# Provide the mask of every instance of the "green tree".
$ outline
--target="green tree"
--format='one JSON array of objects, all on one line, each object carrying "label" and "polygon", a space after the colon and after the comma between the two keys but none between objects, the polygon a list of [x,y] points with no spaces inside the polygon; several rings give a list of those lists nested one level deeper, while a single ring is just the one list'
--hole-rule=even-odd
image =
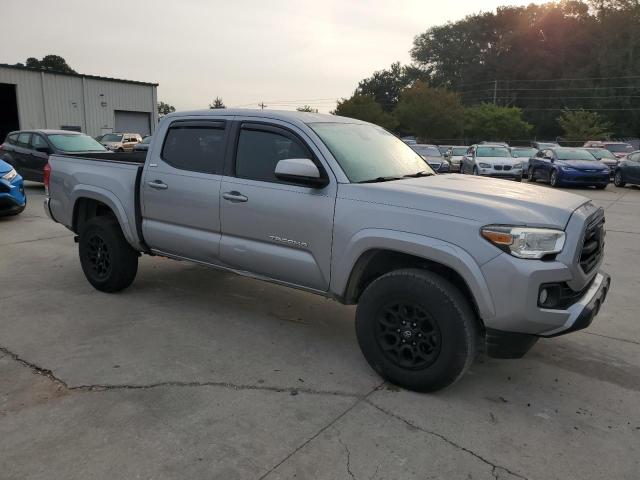
[{"label": "green tree", "polygon": [[[64,73],[78,73],[69,66],[64,58],[60,56],[51,54],[45,56],[40,60],[34,57],[27,58],[26,62],[26,66],[32,68],[39,68]],[[22,65],[20,62],[16,65]]]},{"label": "green tree", "polygon": [[463,130],[464,108],[458,95],[443,88],[433,88],[421,81],[417,81],[414,85],[404,90],[401,95],[395,114],[396,119],[400,122],[402,129],[423,139],[445,139],[458,138]]},{"label": "green tree", "polygon": [[176,111],[175,107],[162,101],[159,101],[157,105],[158,115],[163,116]]},{"label": "green tree", "polygon": [[339,100],[336,108],[333,114],[358,119],[376,124],[389,130],[393,130],[397,126],[397,122],[392,115],[384,111],[378,102],[376,102],[373,95],[366,95],[354,94],[351,98]]},{"label": "green tree", "polygon": [[501,107],[493,104],[483,103],[472,107],[466,108],[465,113],[465,121],[464,126],[465,132],[465,136],[478,140],[485,140],[500,141],[520,139],[526,139],[533,128],[533,126],[522,119],[522,110],[515,107]]},{"label": "green tree", "polygon": [[316,109],[308,105],[306,105],[296,108],[297,111],[301,112],[318,113],[318,109]]},{"label": "green tree", "polygon": [[609,138],[611,134],[610,130],[612,126],[611,123],[603,120],[598,113],[583,110],[575,111],[571,111],[565,110],[557,120],[564,133],[563,138],[568,141],[602,140]]},{"label": "green tree", "polygon": [[225,104],[223,102],[222,98],[218,97],[217,96],[214,100],[209,106],[210,109],[222,109],[226,108]]},{"label": "green tree", "polygon": [[391,65],[389,69],[385,69],[374,72],[371,77],[361,80],[355,92],[360,95],[373,95],[375,99],[381,106],[384,111],[391,112],[395,109],[399,100],[402,90],[411,84],[420,77],[421,72],[413,67],[405,67],[401,66],[400,62],[396,62]]}]

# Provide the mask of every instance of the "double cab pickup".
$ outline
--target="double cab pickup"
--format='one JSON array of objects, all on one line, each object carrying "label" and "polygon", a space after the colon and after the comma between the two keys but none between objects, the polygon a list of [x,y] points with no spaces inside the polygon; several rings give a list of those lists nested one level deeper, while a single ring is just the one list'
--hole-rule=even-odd
[{"label": "double cab pickup", "polygon": [[462,376],[482,349],[492,357],[519,358],[541,337],[553,337],[587,327],[599,311],[610,285],[610,277],[601,271],[605,235],[603,210],[581,196],[536,186],[472,176],[438,174],[409,146],[379,126],[348,118],[311,113],[239,110],[209,110],[169,114],[160,122],[146,154],[115,154],[51,155],[45,171],[46,214],[78,235],[80,264],[88,281],[101,292],[117,292],[133,284],[141,253],[189,261],[301,289],[347,304],[357,304],[355,326],[359,346],[372,368],[390,382],[416,391],[434,391],[448,386]]}]

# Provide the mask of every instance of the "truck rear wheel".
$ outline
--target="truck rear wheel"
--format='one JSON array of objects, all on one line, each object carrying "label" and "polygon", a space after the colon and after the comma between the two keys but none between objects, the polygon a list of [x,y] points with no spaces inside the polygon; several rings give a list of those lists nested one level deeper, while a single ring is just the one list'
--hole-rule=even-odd
[{"label": "truck rear wheel", "polygon": [[426,392],[439,390],[453,383],[463,375],[472,363],[476,355],[478,343],[478,332],[474,314],[467,300],[457,288],[441,276],[419,269],[404,269],[389,273],[372,282],[363,293],[357,306],[356,319],[356,333],[361,350],[371,367],[385,379],[399,386],[412,390]]},{"label": "truck rear wheel", "polygon": [[81,265],[86,278],[97,290],[110,293],[120,291],[131,285],[137,273],[138,263],[138,254],[127,242],[116,219],[110,216],[99,216],[90,219],[81,226],[79,245],[79,253]]}]

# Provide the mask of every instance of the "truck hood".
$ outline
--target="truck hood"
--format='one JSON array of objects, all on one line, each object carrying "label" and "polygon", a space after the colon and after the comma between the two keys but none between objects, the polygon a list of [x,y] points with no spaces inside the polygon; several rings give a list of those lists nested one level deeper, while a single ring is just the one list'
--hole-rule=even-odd
[{"label": "truck hood", "polygon": [[340,186],[340,197],[354,200],[385,204],[465,218],[478,222],[483,225],[496,224],[548,227],[564,229],[572,214],[577,208],[590,201],[585,197],[539,186],[534,186],[497,179],[462,175],[437,175],[432,177],[412,178],[381,183],[361,184],[344,184]]}]

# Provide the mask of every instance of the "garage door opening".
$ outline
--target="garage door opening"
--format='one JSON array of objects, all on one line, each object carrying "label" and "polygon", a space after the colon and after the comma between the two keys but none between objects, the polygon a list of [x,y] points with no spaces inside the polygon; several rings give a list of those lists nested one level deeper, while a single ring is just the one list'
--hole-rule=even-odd
[{"label": "garage door opening", "polygon": [[114,131],[118,133],[138,133],[143,136],[151,133],[150,126],[150,114],[146,112],[141,112],[117,110],[115,112]]},{"label": "garage door opening", "polygon": [[19,122],[17,101],[16,88],[15,84],[8,84],[0,83],[0,143],[2,143],[7,135],[10,131],[19,130]]}]

